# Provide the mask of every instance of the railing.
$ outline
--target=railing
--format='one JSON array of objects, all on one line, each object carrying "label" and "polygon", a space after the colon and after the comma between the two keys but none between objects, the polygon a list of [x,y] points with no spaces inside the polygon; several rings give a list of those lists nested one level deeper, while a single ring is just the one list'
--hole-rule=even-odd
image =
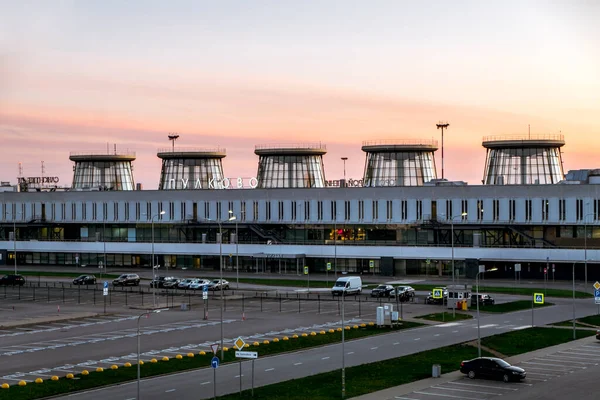
[{"label": "railing", "polygon": [[124,151],[110,151],[102,152],[94,151],[84,152],[80,151],[76,152],[70,152],[70,156],[88,156],[86,155],[95,156],[103,156],[107,155],[109,156],[113,155],[118,156],[136,156],[136,152],[131,152],[127,150],[128,151],[122,152]]},{"label": "railing", "polygon": [[286,143],[268,144],[256,145],[254,150],[282,149],[321,149],[326,150],[326,145],[319,142],[314,143]]},{"label": "railing", "polygon": [[159,148],[156,153],[171,153],[169,152],[181,153],[226,153],[226,148],[217,147],[213,148],[209,148],[177,147],[173,148]]},{"label": "railing", "polygon": [[383,139],[379,140],[370,140],[362,142],[362,146],[392,145],[413,145],[434,146],[438,147],[438,141],[433,139],[429,140],[425,139]]},{"label": "railing", "polygon": [[564,135],[560,134],[510,134],[506,135],[495,135],[487,136],[483,137],[482,141],[485,142],[489,141],[520,140],[526,141],[529,140],[543,140],[564,141]]}]

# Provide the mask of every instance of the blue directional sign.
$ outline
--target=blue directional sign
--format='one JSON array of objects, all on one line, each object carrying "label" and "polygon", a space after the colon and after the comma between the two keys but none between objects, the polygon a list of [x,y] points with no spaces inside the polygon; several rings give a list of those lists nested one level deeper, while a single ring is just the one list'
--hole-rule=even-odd
[{"label": "blue directional sign", "polygon": [[212,358],[211,363],[211,367],[214,369],[218,368],[219,364],[220,361],[218,357],[217,358],[216,356]]},{"label": "blue directional sign", "polygon": [[103,283],[103,287],[104,289],[108,289],[109,287],[109,285],[108,281],[106,281]]},{"label": "blue directional sign", "polygon": [[595,289],[594,293],[594,297],[596,297],[596,298],[600,297],[600,289]]},{"label": "blue directional sign", "polygon": [[202,288],[203,292],[208,292],[208,285],[206,284],[207,285],[203,285]]},{"label": "blue directional sign", "polygon": [[534,293],[534,303],[537,304],[544,304],[544,294],[542,293]]}]

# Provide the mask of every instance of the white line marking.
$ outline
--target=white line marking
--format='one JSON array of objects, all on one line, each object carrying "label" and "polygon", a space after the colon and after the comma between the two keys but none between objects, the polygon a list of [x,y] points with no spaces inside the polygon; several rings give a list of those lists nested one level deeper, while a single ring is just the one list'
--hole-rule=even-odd
[{"label": "white line marking", "polygon": [[420,338],[415,338],[414,341],[416,341],[420,340]]},{"label": "white line marking", "polygon": [[331,358],[330,357],[323,357],[322,360],[326,360]]},{"label": "white line marking", "polygon": [[473,398],[461,396],[456,396],[444,394],[438,394],[434,393],[426,392],[415,391],[414,393],[418,394],[422,394],[430,396],[436,396],[445,397],[462,399],[467,400],[482,400],[484,399],[478,398]]},{"label": "white line marking", "polygon": [[395,342],[395,343],[392,344],[394,345],[399,345],[400,343],[399,342]]},{"label": "white line marking", "polygon": [[297,362],[299,363],[295,363],[292,365],[297,366],[302,364],[302,362]]},{"label": "white line marking", "polygon": [[199,385],[206,385],[211,383],[209,380],[208,382],[204,382]]},{"label": "white line marking", "polygon": [[268,368],[270,369],[266,369],[265,372],[269,372],[274,370],[274,368]]},{"label": "white line marking", "polygon": [[499,389],[506,390],[517,391],[518,389],[503,387],[491,386],[487,385],[475,384],[467,383],[457,382],[449,381],[451,382],[446,382],[450,384],[469,386],[480,387],[486,388]]},{"label": "white line marking", "polygon": [[354,352],[348,352],[347,355],[355,354],[354,353]]},{"label": "white line marking", "polygon": [[373,347],[369,350],[374,350],[378,349],[378,347]]},{"label": "white line marking", "polygon": [[484,394],[497,395],[501,395],[496,393],[491,392],[487,392],[475,390],[459,389],[455,388],[451,388],[439,386],[432,386],[431,388],[435,389],[444,390],[458,391],[463,392],[467,392]]},{"label": "white line marking", "polygon": [[168,389],[170,390],[166,390],[165,393],[168,393],[176,391],[176,389]]}]

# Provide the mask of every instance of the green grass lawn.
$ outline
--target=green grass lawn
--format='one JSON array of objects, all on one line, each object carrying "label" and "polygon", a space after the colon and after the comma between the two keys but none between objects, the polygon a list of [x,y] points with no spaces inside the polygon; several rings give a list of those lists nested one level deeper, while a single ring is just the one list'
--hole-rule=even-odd
[{"label": "green grass lawn", "polygon": [[[590,326],[584,324],[588,324],[600,328],[600,315],[591,315],[593,316],[589,316],[581,318],[576,319],[576,326],[587,328],[590,328]],[[561,322],[560,322],[552,324],[552,325],[557,326],[572,326],[572,320],[566,320]],[[582,322],[583,324],[579,324],[579,322]]]},{"label": "green grass lawn", "polygon": [[[522,310],[527,309],[531,309],[532,305],[532,300],[519,300],[519,301],[490,305],[480,305],[479,308],[480,312],[500,313],[504,313]],[[534,304],[534,308],[539,308],[553,305],[553,303],[546,302],[543,304]],[[471,310],[476,310],[476,307],[471,307]]]},{"label": "green grass lawn", "polygon": [[[479,291],[481,293],[495,293],[532,296],[535,293],[544,292],[544,289],[536,288],[518,287],[506,287],[484,286],[480,286]],[[571,290],[547,288],[545,291],[547,297],[564,297],[571,298],[573,294]],[[430,291],[436,287],[440,287],[440,285],[433,285],[413,284],[412,286],[415,290],[424,291]],[[594,296],[591,293],[576,291],[574,296],[577,298],[589,298]],[[472,289],[476,289],[474,285]]]},{"label": "green grass lawn", "polygon": [[[477,356],[477,349],[471,346],[463,345],[454,345],[389,360],[372,363],[366,365],[346,368],[346,397],[349,398],[404,384],[431,377],[433,364],[440,364],[442,373],[450,372],[458,369],[462,360],[470,359]],[[254,399],[283,400],[303,400],[307,399],[316,400],[341,398],[341,370],[334,371],[257,388],[254,391]],[[252,398],[250,390],[242,391],[242,398],[238,393],[217,397],[223,400],[248,399]]]},{"label": "green grass lawn", "polygon": [[[41,384],[35,384],[31,383],[24,387],[12,386],[7,390],[0,390],[0,400],[20,400],[33,399],[57,395],[79,390],[83,390],[101,386],[129,381],[136,379],[137,373],[136,364],[131,367],[127,368],[121,366],[117,371],[108,369],[103,372],[90,371],[89,376],[76,375],[76,380],[70,380],[62,377],[57,381],[48,380]],[[315,336],[309,335],[305,337],[301,336],[287,340],[282,340],[265,344],[261,340],[259,346],[250,346],[246,350],[258,352],[261,357],[295,351],[340,342],[341,338],[341,332],[336,331],[332,333],[321,334],[317,331]],[[202,356],[197,354],[192,358],[187,357],[186,353],[182,353],[183,358],[179,361],[173,357],[169,362],[145,363],[141,368],[141,377],[148,377],[210,366],[211,354],[207,354]],[[423,325],[418,323],[405,321],[399,326],[392,328],[379,328],[375,326],[370,326],[354,328],[345,331],[345,340],[351,340],[374,335],[388,333]],[[224,363],[237,361],[233,348],[225,353]]]},{"label": "green grass lawn", "polygon": [[442,313],[429,314],[415,317],[416,318],[424,319],[432,321],[449,322],[461,320],[472,319],[473,315],[460,313],[457,312],[453,318],[453,312],[444,312]]},{"label": "green grass lawn", "polygon": [[[535,327],[483,338],[481,341],[482,346],[485,346],[507,356],[512,356],[572,341],[573,331],[568,329]],[[576,337],[579,339],[595,335],[595,331],[585,330],[576,330]]]}]

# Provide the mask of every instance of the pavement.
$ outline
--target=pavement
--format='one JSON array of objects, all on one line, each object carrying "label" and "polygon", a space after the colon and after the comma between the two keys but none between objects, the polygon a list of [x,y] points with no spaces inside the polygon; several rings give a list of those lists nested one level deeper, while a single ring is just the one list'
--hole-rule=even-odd
[{"label": "pavement", "polygon": [[[443,374],[438,378],[429,378],[371,393],[353,398],[355,400],[373,400],[396,399],[414,392],[421,392],[433,386],[439,386],[465,376],[459,370],[454,372]],[[550,354],[567,351],[597,342],[596,338],[593,336],[586,338],[577,340],[550,347],[545,348],[531,352],[521,354],[513,357],[505,358],[506,361],[513,365],[517,364]]]}]

